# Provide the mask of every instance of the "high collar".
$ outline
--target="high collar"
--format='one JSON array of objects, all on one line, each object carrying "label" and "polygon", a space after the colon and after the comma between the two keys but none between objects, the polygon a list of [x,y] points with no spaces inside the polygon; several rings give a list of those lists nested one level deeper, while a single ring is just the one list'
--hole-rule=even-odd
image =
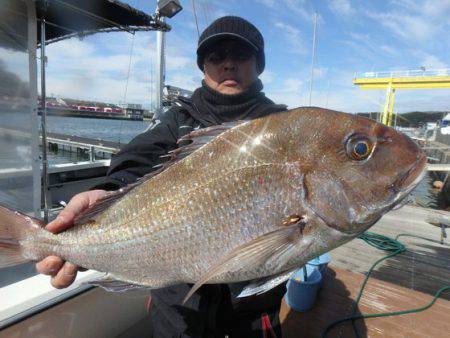
[{"label": "high collar", "polygon": [[286,110],[286,106],[274,104],[271,100],[266,97],[262,91],[263,86],[261,81],[258,79],[245,91],[238,94],[228,95],[219,93],[208,86],[202,80],[202,86],[196,89],[192,96],[192,105],[188,111],[192,116],[206,126],[218,124],[231,121],[251,119],[264,116],[274,112]]}]

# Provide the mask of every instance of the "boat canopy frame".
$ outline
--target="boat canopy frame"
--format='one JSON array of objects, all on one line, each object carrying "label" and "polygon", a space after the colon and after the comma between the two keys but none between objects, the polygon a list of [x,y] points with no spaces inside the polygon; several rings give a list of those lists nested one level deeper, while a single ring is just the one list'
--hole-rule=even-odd
[{"label": "boat canopy frame", "polygon": [[167,32],[172,28],[156,15],[149,15],[117,0],[34,0],[36,15],[36,41],[36,49],[40,47],[41,89],[41,104],[40,108],[42,141],[42,181],[44,221],[48,223],[50,207],[48,171],[46,131],[46,74],[45,70],[46,64],[45,46],[49,44],[74,37],[82,38],[89,35],[101,32],[126,31],[133,34],[137,31],[154,31]]},{"label": "boat canopy frame", "polygon": [[[121,2],[116,0],[35,0],[36,6],[36,15],[38,21],[45,20],[47,26],[45,32],[45,39],[44,43],[48,44],[74,37],[82,38],[89,35],[101,32],[126,31],[130,33],[138,31],[170,31],[171,27],[155,15],[150,15]],[[37,34],[38,48],[42,42],[41,25],[38,25]]]}]

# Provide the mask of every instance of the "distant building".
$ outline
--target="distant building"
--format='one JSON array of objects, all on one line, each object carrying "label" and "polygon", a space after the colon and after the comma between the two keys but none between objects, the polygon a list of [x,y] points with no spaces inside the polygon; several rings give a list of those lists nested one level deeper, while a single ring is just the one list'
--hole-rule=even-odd
[{"label": "distant building", "polygon": [[143,120],[145,111],[142,106],[141,104],[127,104],[122,107],[125,116],[133,120]]}]

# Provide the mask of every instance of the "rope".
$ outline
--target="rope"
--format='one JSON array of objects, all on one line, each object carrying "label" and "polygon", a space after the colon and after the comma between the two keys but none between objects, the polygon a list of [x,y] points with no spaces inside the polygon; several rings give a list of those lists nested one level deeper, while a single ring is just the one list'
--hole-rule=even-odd
[{"label": "rope", "polygon": [[129,82],[130,74],[131,70],[132,58],[134,46],[135,36],[135,34],[133,34],[132,39],[130,50],[128,67],[126,81],[125,89],[124,94],[124,99],[123,97],[124,105],[127,101],[127,94]]},{"label": "rope", "polygon": [[206,7],[207,5],[205,1],[201,2],[202,7],[205,21],[205,26],[208,26],[210,22],[208,15],[207,9]]},{"label": "rope", "polygon": [[440,297],[441,293],[447,290],[450,290],[450,286],[445,286],[438,290],[435,295],[433,300],[428,304],[422,307],[415,309],[401,311],[384,313],[376,314],[368,314],[351,316],[334,322],[327,327],[322,337],[326,337],[326,334],[333,328],[339,324],[349,321],[353,321],[361,319],[394,316],[421,312],[431,307],[436,301]]},{"label": "rope", "polygon": [[[135,38],[136,34],[134,33],[132,37],[132,39],[130,49],[129,60],[127,74],[125,87],[123,101],[124,106],[126,105],[127,101],[127,96],[129,81],[131,69],[132,59],[134,47]],[[122,131],[123,121],[121,118],[120,122],[119,131],[119,137],[118,142],[120,146],[121,143],[121,139]]]},{"label": "rope", "polygon": [[198,37],[199,38],[200,36],[198,23],[196,10],[195,5],[195,0],[191,0],[192,5],[193,9],[193,13],[194,15],[195,21]]},{"label": "rope", "polygon": [[389,254],[373,263],[366,276],[362,284],[358,295],[353,306],[352,311],[353,315],[333,322],[327,326],[323,333],[322,337],[325,338],[330,330],[342,323],[351,321],[356,337],[360,337],[355,324],[356,320],[371,318],[394,316],[421,312],[431,307],[444,291],[450,290],[450,285],[444,286],[436,292],[432,301],[428,304],[419,308],[401,311],[390,312],[375,314],[367,314],[355,315],[358,304],[363,294],[365,287],[372,272],[379,263],[389,258],[406,251],[406,247],[398,241],[398,238],[405,237],[417,238],[450,247],[450,245],[446,243],[443,244],[439,241],[425,237],[404,233],[397,235],[395,239],[371,232],[366,232],[357,237],[363,240],[369,245],[381,250],[389,252]]}]

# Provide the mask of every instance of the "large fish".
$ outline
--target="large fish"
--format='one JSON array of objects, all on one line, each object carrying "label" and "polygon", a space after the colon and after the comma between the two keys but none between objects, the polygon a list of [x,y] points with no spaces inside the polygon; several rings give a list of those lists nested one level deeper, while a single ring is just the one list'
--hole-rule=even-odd
[{"label": "large fish", "polygon": [[406,197],[422,177],[427,159],[414,142],[404,135],[374,121],[348,114],[319,108],[300,108],[250,121],[218,126],[192,132],[186,138],[194,142],[171,153],[178,160],[156,175],[145,177],[136,184],[112,193],[77,219],[75,227],[56,235],[42,229],[38,221],[4,208],[0,209],[0,267],[41,259],[49,255],[56,255],[83,267],[109,273],[108,277],[94,283],[113,289],[136,285],[157,288],[179,283],[195,283],[189,295],[204,283],[224,283],[255,280],[243,293],[248,295],[264,291],[289,277],[292,271],[317,256],[347,242],[370,227],[385,213]]}]

